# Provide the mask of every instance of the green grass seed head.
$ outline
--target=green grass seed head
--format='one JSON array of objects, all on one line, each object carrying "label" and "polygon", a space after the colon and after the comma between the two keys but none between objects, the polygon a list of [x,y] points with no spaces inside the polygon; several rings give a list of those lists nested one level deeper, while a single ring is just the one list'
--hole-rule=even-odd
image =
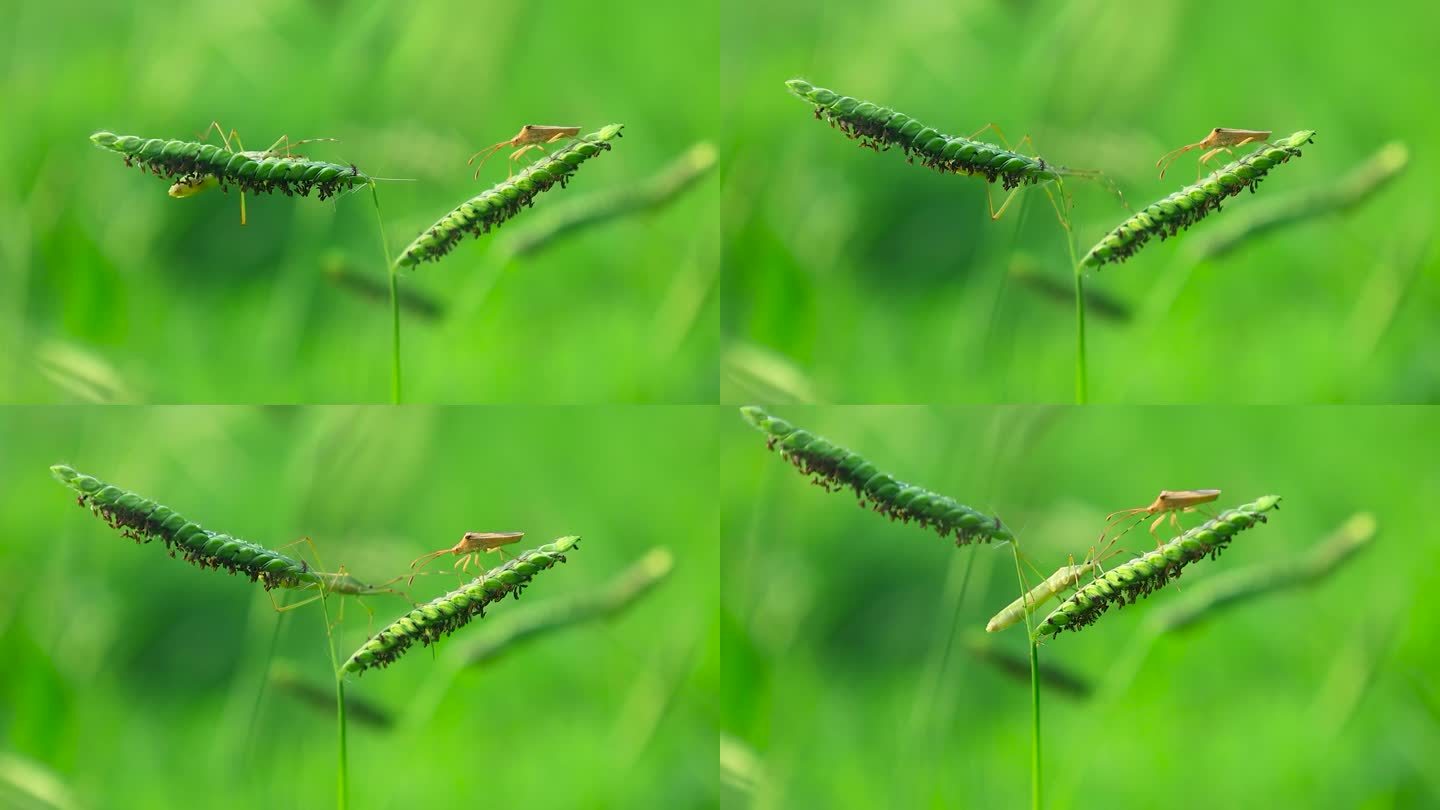
[{"label": "green grass seed head", "polygon": [[397,660],[416,642],[427,646],[455,631],[477,616],[483,617],[486,606],[512,594],[517,598],[537,573],[566,561],[565,553],[578,546],[579,536],[567,536],[521,554],[502,565],[490,570],[463,586],[419,606],[392,622],[355,651],[342,667],[343,672],[362,673],[368,669],[385,667]]},{"label": "green grass seed head", "polygon": [[1090,249],[1081,261],[1083,266],[1098,268],[1109,262],[1120,263],[1135,255],[1153,236],[1163,240],[1179,233],[1220,208],[1223,201],[1248,189],[1253,191],[1271,169],[1301,155],[1301,147],[1312,141],[1315,131],[1303,130],[1265,146],[1223,167],[1197,182],[1165,197],[1128,218]]},{"label": "green grass seed head", "polygon": [[989,182],[1000,181],[1006,190],[1026,184],[1035,184],[1057,179],[1060,175],[1056,167],[1039,158],[1030,157],[990,143],[943,133],[893,109],[839,94],[828,89],[817,87],[802,79],[793,79],[785,82],[791,93],[813,105],[815,118],[826,121],[863,147],[879,152],[898,145],[912,164],[917,157],[924,166],[945,173],[957,173],[982,176]]},{"label": "green grass seed head", "polygon": [[1111,607],[1132,603],[1178,578],[1186,565],[1208,557],[1216,558],[1238,532],[1268,521],[1265,513],[1278,508],[1280,496],[1268,495],[1250,503],[1225,512],[1156,549],[1115,567],[1081,587],[1034,627],[1032,637],[1037,642],[1066,630],[1078,630],[1093,623]]},{"label": "green grass seed head", "polygon": [[514,176],[462,203],[427,229],[402,251],[396,263],[402,266],[413,266],[425,261],[437,261],[454,249],[467,233],[479,237],[498,227],[532,204],[536,196],[557,184],[563,188],[582,163],[612,148],[611,140],[621,136],[622,125],[611,124],[595,132],[581,137],[558,151],[534,162]]},{"label": "green grass seed head", "polygon": [[164,178],[198,178],[213,177],[223,189],[233,185],[246,192],[267,194],[278,191],[288,196],[308,196],[312,190],[317,191],[319,199],[324,200],[343,190],[370,184],[373,180],[353,165],[342,165],[296,157],[265,156],[257,152],[232,152],[218,145],[192,141],[149,139],[100,131],[91,136],[92,143],[101,148],[122,155],[127,165],[140,167]]},{"label": "green grass seed head", "polygon": [[776,449],[798,469],[827,491],[836,491],[848,487],[854,490],[862,507],[868,506],[892,519],[907,523],[914,520],[923,528],[931,528],[943,537],[953,537],[958,546],[974,542],[1013,541],[1013,536],[997,517],[985,515],[948,497],[899,480],[881,471],[858,454],[773,416],[755,405],[740,408],[743,417],[767,436],[767,446]]},{"label": "green grass seed head", "polygon": [[227,535],[209,531],[166,507],[135,493],[124,490],[64,465],[50,467],[55,478],[77,493],[78,503],[90,509],[126,537],[143,544],[159,538],[171,554],[202,568],[224,569],[232,573],[243,573],[253,581],[260,581],[266,589],[307,587],[322,584],[319,576],[305,563],[261,546]]}]

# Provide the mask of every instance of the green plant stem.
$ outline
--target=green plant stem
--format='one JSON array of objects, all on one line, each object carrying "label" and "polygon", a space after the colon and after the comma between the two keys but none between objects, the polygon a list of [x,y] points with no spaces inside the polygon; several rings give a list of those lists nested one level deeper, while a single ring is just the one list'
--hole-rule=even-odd
[{"label": "green plant stem", "polygon": [[1075,388],[1076,404],[1085,404],[1087,400],[1087,378],[1085,336],[1085,304],[1083,280],[1083,274],[1077,265],[1074,277],[1075,302],[1076,306],[1076,343],[1077,347]]},{"label": "green plant stem", "polygon": [[[1041,730],[1040,711],[1040,685],[1038,667],[1038,650],[1031,625],[1031,611],[1025,611],[1025,621],[1029,643],[1032,707],[1032,744],[1031,757],[1032,777],[1031,781],[1032,793],[1032,810],[1041,810],[1041,758],[1040,735]],[[1022,599],[1029,589],[1025,582],[1019,558],[1018,543],[1012,542],[1012,548]]]},{"label": "green plant stem", "polygon": [[1032,640],[1029,644],[1029,653],[1031,676],[1032,714],[1032,750],[1031,754],[1032,776],[1032,810],[1040,810],[1041,806],[1040,700],[1040,683],[1038,675],[1038,645]]},{"label": "green plant stem", "polygon": [[1074,285],[1076,312],[1076,346],[1077,344],[1075,390],[1076,404],[1083,404],[1087,402],[1088,387],[1085,339],[1085,320],[1086,302],[1084,288],[1083,268],[1077,259],[1073,231],[1067,230],[1066,243],[1074,273]]},{"label": "green plant stem", "polygon": [[323,589],[320,599],[327,640],[327,648],[334,672],[337,704],[338,736],[337,809],[344,810],[348,807],[348,770],[346,728],[346,717],[343,673],[340,668],[332,636],[328,610],[328,595]]},{"label": "green plant stem", "polygon": [[389,290],[391,306],[392,324],[392,402],[397,405],[401,404],[402,397],[401,390],[400,330],[400,317],[397,272],[392,266],[389,272]]},{"label": "green plant stem", "polygon": [[[344,678],[336,677],[336,687],[338,726],[338,738],[339,744],[338,761],[337,807],[341,810],[346,810],[348,803],[348,778],[346,732],[346,718],[344,688]],[[1032,656],[1034,647],[1032,642]]]},{"label": "green plant stem", "polygon": [[392,319],[392,404],[400,404],[402,399],[400,337],[400,306],[398,288],[397,268],[391,260],[388,242],[380,209],[376,185],[372,182],[371,187],[384,258],[389,278],[389,291]]}]

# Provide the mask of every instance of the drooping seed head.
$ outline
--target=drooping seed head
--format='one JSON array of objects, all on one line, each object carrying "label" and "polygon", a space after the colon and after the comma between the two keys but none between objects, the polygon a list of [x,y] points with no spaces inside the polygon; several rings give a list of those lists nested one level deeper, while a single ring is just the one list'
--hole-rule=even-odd
[{"label": "drooping seed head", "polygon": [[203,568],[225,569],[231,573],[243,573],[253,581],[260,581],[265,588],[299,588],[322,585],[322,579],[304,563],[270,549],[227,535],[209,531],[166,507],[135,493],[121,489],[65,465],[55,465],[50,468],[54,477],[77,493],[80,505],[87,507],[126,537],[143,544],[159,538],[171,554]]},{"label": "drooping seed head", "polygon": [[772,449],[778,448],[782,455],[816,484],[831,492],[848,487],[854,490],[862,506],[871,505],[875,511],[905,523],[915,520],[922,528],[931,528],[943,537],[953,537],[958,546],[974,542],[1013,541],[1013,536],[997,517],[985,515],[950,498],[904,482],[884,473],[858,454],[769,414],[755,405],[740,408],[743,418],[767,436],[767,445]]},{"label": "drooping seed head", "polygon": [[1033,628],[1032,638],[1037,642],[1066,630],[1078,630],[1093,623],[1113,605],[1120,607],[1132,603],[1178,578],[1185,566],[1209,556],[1213,559],[1220,554],[1237,533],[1268,520],[1266,513],[1279,507],[1280,496],[1266,495],[1251,503],[1227,511],[1154,550],[1108,570],[1105,574],[1083,585]]},{"label": "drooping seed head", "polygon": [[322,201],[343,190],[371,184],[374,180],[351,165],[342,165],[296,157],[287,157],[256,152],[232,152],[218,145],[193,141],[146,139],[100,131],[91,136],[92,143],[101,148],[122,155],[127,165],[137,165],[161,177],[183,179],[171,187],[171,196],[187,196],[199,190],[200,178],[210,177],[222,188],[233,185],[246,192],[267,194],[278,191],[289,196],[308,196],[313,189]]},{"label": "drooping seed head", "polygon": [[478,237],[498,227],[532,204],[538,195],[557,184],[563,188],[582,163],[612,148],[611,141],[620,136],[623,125],[611,124],[593,133],[583,136],[552,154],[536,161],[512,177],[462,203],[427,229],[402,251],[396,263],[401,266],[412,266],[424,261],[437,261],[454,249],[467,233]]},{"label": "drooping seed head", "polygon": [[415,608],[391,623],[357,649],[341,668],[345,672],[361,673],[367,669],[388,667],[416,642],[426,646],[448,635],[478,616],[484,617],[484,607],[511,594],[518,599],[521,592],[539,572],[566,561],[565,553],[578,546],[579,536],[567,536],[521,554],[502,565],[490,570],[463,586]]},{"label": "drooping seed head", "polygon": [[1058,179],[1065,171],[1039,158],[1030,157],[991,143],[945,134],[893,109],[839,94],[801,79],[792,79],[785,83],[790,92],[813,105],[815,117],[826,121],[863,147],[879,152],[897,145],[912,163],[917,157],[924,166],[945,173],[956,173],[981,176],[993,184],[998,179],[1006,190],[1025,184],[1036,184]]},{"label": "drooping seed head", "polygon": [[1213,211],[1219,211],[1223,201],[1247,189],[1254,190],[1271,169],[1301,155],[1300,147],[1312,141],[1315,131],[1303,130],[1265,146],[1225,166],[1197,182],[1165,197],[1128,218],[1090,249],[1082,260],[1084,266],[1098,268],[1109,262],[1120,263],[1134,255],[1154,236],[1162,240],[1174,236],[1204,218]]}]

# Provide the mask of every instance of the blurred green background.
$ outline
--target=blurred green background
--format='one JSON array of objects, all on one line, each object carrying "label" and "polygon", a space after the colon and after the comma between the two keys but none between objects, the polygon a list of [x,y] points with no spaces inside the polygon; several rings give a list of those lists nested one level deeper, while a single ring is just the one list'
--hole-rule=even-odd
[{"label": "blurred green background", "polygon": [[[190,138],[214,120],[239,130],[247,149],[263,149],[281,135],[340,138],[300,150],[314,158],[353,164],[376,176],[417,180],[381,184],[380,198],[392,255],[454,206],[507,176],[502,154],[476,182],[465,159],[528,123],[577,124],[587,133],[613,121],[627,125],[614,150],[584,165],[568,189],[547,191],[530,210],[483,239],[468,239],[446,260],[402,273],[401,288],[439,300],[445,313],[434,321],[407,314],[403,337],[407,401],[713,402],[718,341],[718,184],[713,176],[665,208],[573,235],[538,254],[508,260],[506,245],[562,204],[648,178],[716,128],[717,63],[718,33],[693,7],[594,6],[586,3],[401,5],[350,2],[164,3],[102,6],[63,0],[12,5],[0,43],[0,105],[9,124],[0,130],[0,267],[0,391],[6,401],[307,402],[389,401],[390,345],[389,308],[329,281],[327,271],[385,282],[376,217],[368,192],[332,201],[250,196],[248,226],[240,227],[238,197],[213,192],[180,201],[166,197],[167,182],[131,169],[87,140],[96,129],[153,137]],[[657,68],[670,62],[690,65],[682,72]]]},{"label": "blurred green background", "polygon": [[[1079,700],[1047,687],[1042,696],[1046,807],[1431,807],[1440,802],[1435,760],[1440,752],[1440,625],[1421,600],[1440,584],[1433,506],[1440,498],[1440,425],[1422,408],[1136,408],[859,406],[846,408],[780,407],[771,412],[863,454],[883,470],[999,516],[1017,531],[1024,553],[1046,574],[1092,547],[1109,511],[1148,504],[1161,488],[1222,488],[1221,509],[1273,493],[1284,499],[1269,523],[1239,535],[1218,560],[1198,562],[1167,588],[1040,647],[1041,666],[1062,667],[1091,685],[1092,697]],[[1020,594],[1009,546],[965,548],[856,507],[852,493],[826,494],[765,448],[764,437],[734,414],[722,432],[722,623],[723,693],[722,794],[733,807],[1022,807],[1029,803],[1030,703],[1028,673],[1014,678],[978,657],[972,647],[1025,661],[1024,628],[985,634],[986,621]],[[1148,616],[1193,594],[1219,574],[1302,554],[1357,512],[1372,512],[1379,528],[1373,543],[1322,582],[1238,605],[1183,633],[1162,636],[1149,648],[1139,632]],[[1154,547],[1143,526],[1120,542],[1134,552]]]},{"label": "blurred green background", "polygon": [[[1166,150],[1198,140],[1216,126],[1318,132],[1302,158],[1275,170],[1255,196],[1244,194],[1175,241],[1151,244],[1128,262],[1088,274],[1089,289],[1117,298],[1132,316],[1122,323],[1090,313],[1088,328],[1092,402],[1414,402],[1439,400],[1440,257],[1433,239],[1439,173],[1430,145],[1440,142],[1440,113],[1429,103],[1438,62],[1425,3],[1391,2],[1308,13],[1301,5],[1230,0],[1135,5],[1097,2],[819,3],[760,4],[749,0],[723,19],[724,229],[724,400],[851,402],[1072,402],[1075,321],[1065,236],[1041,190],[1027,189],[998,223],[987,216],[984,182],[907,165],[898,148],[877,156],[821,123],[782,83],[793,77],[908,113],[939,130],[964,136],[994,122],[1015,142],[1029,133],[1050,162],[1108,172],[1136,210],[1194,180],[1197,152],[1185,157],[1160,182],[1153,164]],[[1196,263],[1188,257],[1198,238],[1272,198],[1327,186],[1395,139],[1409,144],[1411,161],[1405,173],[1352,213],[1315,219],[1260,237],[1222,258]],[[1082,254],[1128,214],[1101,186],[1072,181],[1077,254]],[[1061,286],[1059,298],[1048,298],[1010,276],[1020,271]]]},{"label": "blurred green background", "polygon": [[[311,536],[324,563],[374,583],[403,572],[421,552],[452,545],[465,530],[525,530],[524,549],[572,532],[585,538],[566,563],[538,575],[521,600],[498,604],[435,648],[415,647],[392,667],[349,678],[352,807],[440,807],[458,801],[543,807],[698,807],[715,803],[718,667],[715,409],[680,407],[567,408],[209,407],[178,408],[7,408],[0,412],[0,563],[9,584],[0,595],[0,643],[8,654],[0,673],[0,805],[15,806],[14,781],[57,784],[77,807],[322,807],[334,804],[336,743],[331,667],[319,603],[277,615],[262,589],[244,580],[168,559],[159,543],[138,547],[87,513],[47,470],[60,461],[171,506],[200,525],[274,547]],[[527,611],[604,586],[652,548],[664,546],[675,558],[670,577],[618,616],[536,639],[483,666],[455,673],[445,666],[452,656]],[[275,672],[292,673],[322,689],[320,705],[311,707],[283,689],[260,689],[273,636]],[[367,638],[366,610],[349,600],[335,642],[342,660]],[[419,602],[458,584],[446,556],[409,589]],[[376,629],[410,608],[400,596],[368,598]],[[357,705],[374,703],[396,719],[388,732],[361,723]]]}]

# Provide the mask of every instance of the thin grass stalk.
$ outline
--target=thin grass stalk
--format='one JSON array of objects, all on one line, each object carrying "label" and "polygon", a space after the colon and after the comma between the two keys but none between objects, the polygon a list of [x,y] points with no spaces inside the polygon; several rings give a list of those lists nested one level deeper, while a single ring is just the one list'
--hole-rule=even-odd
[{"label": "thin grass stalk", "polygon": [[1029,654],[1031,677],[1032,717],[1032,810],[1040,810],[1042,805],[1041,744],[1040,685],[1038,666],[1038,645],[1035,641],[1029,640]]},{"label": "thin grass stalk", "polygon": [[398,269],[391,260],[387,237],[378,199],[377,185],[373,181],[370,185],[376,214],[383,255],[389,278],[389,291],[392,319],[392,403],[398,405],[402,400],[402,378],[400,336],[400,303],[397,278]]},{"label": "thin grass stalk", "polygon": [[1076,318],[1076,404],[1086,404],[1088,397],[1088,376],[1086,352],[1086,330],[1085,326],[1086,300],[1084,285],[1083,268],[1076,258],[1073,230],[1066,229],[1066,243],[1073,269]]},{"label": "thin grass stalk", "polygon": [[961,584],[951,616],[938,669],[935,674],[931,695],[930,706],[938,704],[938,694],[943,685],[945,673],[952,655],[956,631],[960,624],[960,616],[971,579],[971,573],[979,550],[972,548],[968,554],[962,575]]},{"label": "thin grass stalk", "polygon": [[[1040,686],[1037,645],[1032,626],[1031,611],[1025,611],[1024,620],[1026,624],[1030,666],[1032,715],[1031,776],[1032,810],[1040,810],[1042,800],[1041,789],[1041,747]],[[1026,583],[1019,557],[1018,542],[1010,542],[1022,600],[1030,590]]]},{"label": "thin grass stalk", "polygon": [[327,596],[323,591],[320,599],[327,643],[327,651],[331,660],[334,677],[336,698],[338,759],[337,764],[337,810],[346,810],[348,803],[348,767],[345,699],[343,674],[340,669],[329,617]]},{"label": "thin grass stalk", "polygon": [[743,418],[767,437],[767,448],[775,449],[815,484],[829,492],[852,488],[862,508],[868,507],[890,518],[907,524],[913,520],[922,528],[931,528],[943,538],[953,537],[957,546],[978,542],[1007,542],[1015,539],[998,517],[985,515],[951,498],[899,480],[881,471],[873,464],[858,454],[769,414],[757,406],[745,406],[740,409]]},{"label": "thin grass stalk", "polygon": [[[269,679],[268,675],[272,667],[285,614],[280,612],[275,617],[268,647],[260,672],[260,676],[250,714],[242,749],[242,755],[246,764],[250,763],[258,730],[259,720]],[[252,617],[260,611],[270,612],[263,607],[264,602],[256,602],[256,606],[251,611]]]},{"label": "thin grass stalk", "polygon": [[1074,273],[1074,283],[1076,322],[1076,369],[1075,388],[1076,404],[1086,404],[1088,396],[1088,376],[1086,356],[1086,344],[1085,313],[1086,309],[1083,273],[1078,270]]}]

